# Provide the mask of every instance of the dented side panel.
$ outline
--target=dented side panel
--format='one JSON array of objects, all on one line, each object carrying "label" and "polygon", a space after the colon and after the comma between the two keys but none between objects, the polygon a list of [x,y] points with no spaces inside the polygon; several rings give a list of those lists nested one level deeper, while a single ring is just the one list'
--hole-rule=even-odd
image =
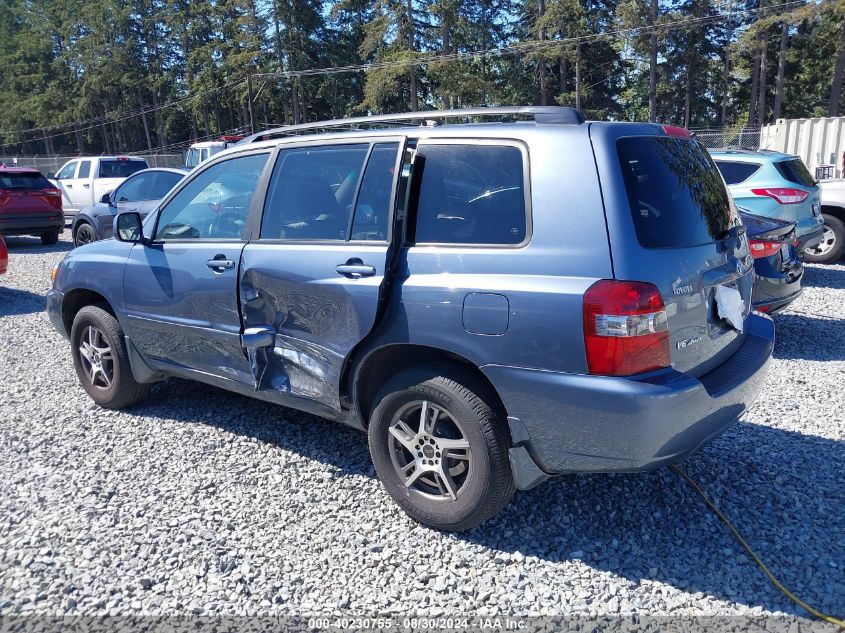
[{"label": "dented side panel", "polygon": [[[244,331],[264,327],[273,333],[273,346],[247,349],[256,383],[256,390],[271,390],[280,396],[305,397],[340,412],[339,382],[345,359],[356,345],[367,336],[375,323],[383,281],[388,247],[386,243],[365,244],[361,243],[301,244],[253,242],[244,249],[241,270],[240,294]],[[355,277],[339,273],[337,269],[354,258],[375,269],[375,274],[367,277]]]}]

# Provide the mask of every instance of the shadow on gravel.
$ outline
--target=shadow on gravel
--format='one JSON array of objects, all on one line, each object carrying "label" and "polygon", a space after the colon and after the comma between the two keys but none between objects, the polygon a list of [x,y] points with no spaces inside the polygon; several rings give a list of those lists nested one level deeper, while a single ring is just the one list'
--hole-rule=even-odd
[{"label": "shadow on gravel", "polygon": [[0,286],[0,317],[29,314],[44,311],[46,307],[46,298],[42,295],[22,290],[7,288]]},{"label": "shadow on gravel", "polygon": [[[693,594],[697,592],[746,605],[802,615],[802,611],[776,590],[684,480],[676,472],[664,467],[652,473],[560,477],[518,494],[499,516],[468,533],[439,537],[432,533],[432,542],[454,538],[507,554],[501,561],[503,574],[517,573],[520,554],[556,563],[577,558],[590,567],[615,574],[637,585],[654,580]],[[845,443],[741,421],[698,453],[683,462],[682,467],[701,484],[781,580],[798,595],[821,610],[841,615],[845,594]],[[191,382],[172,380],[155,385],[146,403],[135,408],[133,414],[211,424],[229,432],[252,437],[331,466],[348,475],[374,476],[364,434],[319,418]],[[573,589],[578,590],[579,577],[573,576]]]},{"label": "shadow on gravel", "polygon": [[[501,516],[469,533],[468,539],[481,545],[553,561],[578,558],[591,567],[616,574],[638,584],[650,578],[692,593],[700,592],[747,606],[807,615],[778,591],[683,479],[668,467],[648,474],[565,476],[518,495]],[[845,613],[845,522],[845,443],[749,423],[741,423],[680,465],[703,486],[779,579],[800,597],[822,611],[841,616]]]},{"label": "shadow on gravel", "polygon": [[845,360],[845,319],[828,319],[797,313],[786,312],[773,315],[776,326],[776,342],[773,357],[781,359],[801,359],[817,361],[836,361]]},{"label": "shadow on gravel", "polygon": [[34,237],[24,237],[16,236],[3,238],[7,245],[10,257],[16,254],[36,254],[66,252],[71,250],[73,246],[72,242],[66,241],[60,241],[56,244],[50,246],[41,244],[40,238]]},{"label": "shadow on gravel", "polygon": [[836,289],[845,289],[845,267],[835,267],[832,265],[806,265],[804,271],[804,275],[801,283],[803,287],[812,287]]}]

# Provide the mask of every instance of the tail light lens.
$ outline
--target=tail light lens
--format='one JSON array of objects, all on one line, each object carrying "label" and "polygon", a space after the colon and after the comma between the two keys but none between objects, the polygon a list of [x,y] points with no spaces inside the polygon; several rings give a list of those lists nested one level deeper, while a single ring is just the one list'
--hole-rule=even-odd
[{"label": "tail light lens", "polygon": [[589,374],[615,376],[625,376],[669,366],[670,359],[667,317],[662,298],[657,288],[650,283],[612,280],[600,280],[591,286],[584,295],[583,304],[584,334]]},{"label": "tail light lens", "polygon": [[781,243],[763,240],[750,239],[749,242],[751,253],[754,259],[760,259],[769,257],[776,254],[781,249]]},{"label": "tail light lens", "polygon": [[752,193],[759,196],[767,196],[772,198],[781,204],[793,204],[801,202],[809,195],[807,191],[791,188],[766,188],[762,189],[751,189]]},{"label": "tail light lens", "polygon": [[53,197],[61,197],[61,191],[58,189],[46,189],[42,191],[45,195]]}]

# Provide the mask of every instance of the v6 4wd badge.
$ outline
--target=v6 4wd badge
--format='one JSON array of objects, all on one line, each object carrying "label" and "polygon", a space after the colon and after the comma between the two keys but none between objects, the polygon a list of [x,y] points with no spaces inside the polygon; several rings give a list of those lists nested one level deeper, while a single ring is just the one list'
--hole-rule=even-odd
[{"label": "v6 4wd badge", "polygon": [[691,345],[699,343],[703,337],[698,336],[700,337],[696,337],[684,340],[678,341],[676,343],[676,348],[680,350],[685,348]]}]

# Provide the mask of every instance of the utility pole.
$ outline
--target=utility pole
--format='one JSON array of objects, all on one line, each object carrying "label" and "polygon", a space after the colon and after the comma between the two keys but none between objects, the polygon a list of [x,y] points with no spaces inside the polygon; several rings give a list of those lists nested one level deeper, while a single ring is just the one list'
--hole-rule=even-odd
[{"label": "utility pole", "polygon": [[247,74],[247,78],[248,108],[249,119],[250,133],[253,134],[255,133],[255,121],[253,105],[253,97],[252,78],[252,74]]}]

